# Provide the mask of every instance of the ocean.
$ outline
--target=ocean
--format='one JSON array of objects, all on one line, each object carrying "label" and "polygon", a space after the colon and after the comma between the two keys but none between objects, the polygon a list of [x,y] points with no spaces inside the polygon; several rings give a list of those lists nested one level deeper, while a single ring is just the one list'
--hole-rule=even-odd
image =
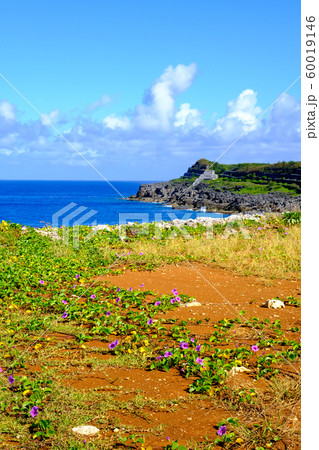
[{"label": "ocean", "polygon": [[103,181],[22,181],[0,180],[0,221],[4,220],[32,227],[42,227],[48,225],[56,226],[67,225],[97,225],[107,224],[112,225],[130,222],[148,222],[166,220],[195,218],[199,216],[220,217],[227,217],[227,215],[211,213],[196,212],[188,210],[177,210],[165,205],[124,200],[121,196],[126,197],[137,193],[140,184],[153,182],[151,181],[111,181],[118,193],[107,183]]}]

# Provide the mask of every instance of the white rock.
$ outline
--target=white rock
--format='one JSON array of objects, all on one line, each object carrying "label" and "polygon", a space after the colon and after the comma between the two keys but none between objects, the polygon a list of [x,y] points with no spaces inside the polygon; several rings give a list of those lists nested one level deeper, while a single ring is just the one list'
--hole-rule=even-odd
[{"label": "white rock", "polygon": [[239,373],[247,373],[251,372],[251,370],[245,367],[241,366],[239,367],[232,367],[231,371],[230,372],[231,375],[235,375]]},{"label": "white rock", "polygon": [[285,306],[284,302],[280,301],[282,300],[274,299],[270,299],[266,301],[263,306],[266,307],[274,309],[280,308],[284,308]]},{"label": "white rock", "polygon": [[99,433],[99,429],[93,426],[87,425],[83,425],[85,426],[81,426],[72,428],[72,431],[76,434],[82,435],[85,436],[93,436]]},{"label": "white rock", "polygon": [[196,301],[191,301],[191,302],[183,304],[183,303],[179,306],[186,307],[194,307],[201,306],[201,303]]}]

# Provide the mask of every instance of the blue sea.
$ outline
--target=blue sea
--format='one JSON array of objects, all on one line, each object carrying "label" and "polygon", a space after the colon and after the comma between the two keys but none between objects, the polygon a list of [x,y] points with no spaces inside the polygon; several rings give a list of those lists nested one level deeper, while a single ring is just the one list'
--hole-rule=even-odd
[{"label": "blue sea", "polygon": [[188,210],[177,210],[165,205],[124,200],[121,196],[126,197],[137,193],[140,184],[153,181],[111,181],[112,185],[116,188],[117,192],[107,183],[103,181],[18,181],[0,180],[0,221],[4,220],[32,227],[42,227],[48,225],[56,226],[108,224],[112,225],[130,222],[148,222],[166,220],[195,218],[200,216],[219,217],[227,217],[222,214],[196,212]]}]

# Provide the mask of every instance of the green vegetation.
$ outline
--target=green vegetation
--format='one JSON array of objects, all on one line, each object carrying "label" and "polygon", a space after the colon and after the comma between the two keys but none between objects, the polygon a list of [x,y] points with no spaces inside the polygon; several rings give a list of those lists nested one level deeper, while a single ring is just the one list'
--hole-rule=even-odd
[{"label": "green vegetation", "polygon": [[290,174],[297,170],[301,170],[301,162],[296,161],[280,162],[274,164],[260,163],[249,163],[227,164],[221,164],[217,162],[210,161],[206,159],[200,159],[192,166],[187,170],[190,172],[195,171],[199,169],[204,170],[209,168],[214,170],[216,174],[220,175],[227,171],[246,172],[250,172],[251,174],[259,172]]},{"label": "green vegetation", "polygon": [[[275,278],[298,278],[300,273],[300,223],[292,215],[276,216],[270,215],[259,219],[215,225],[213,240],[211,230],[204,226],[186,227],[184,232],[173,226],[164,230],[157,229],[154,224],[127,226],[123,240],[115,226],[98,232],[89,240],[84,239],[92,229],[84,226],[79,227],[79,245],[74,247],[29,228],[3,221],[0,225],[0,368],[0,447],[71,449],[152,448],[146,444],[149,435],[156,436],[163,435],[163,430],[150,424],[150,416],[159,412],[183,411],[201,401],[209,402],[209,409],[224,409],[226,418],[218,422],[213,439],[182,445],[176,440],[167,444],[166,449],[235,448],[242,443],[247,449],[268,448],[291,435],[296,442],[298,435],[283,416],[278,424],[274,418],[274,410],[284,414],[299,400],[298,372],[291,367],[300,361],[299,328],[285,330],[279,319],[274,320],[245,317],[245,310],[236,317],[213,321],[208,318],[182,320],[171,316],[181,305],[192,301],[191,297],[173,289],[170,295],[161,295],[142,289],[120,288],[98,278],[101,274],[153,269],[159,265],[198,261],[236,271],[243,274],[257,274],[271,280]],[[145,378],[160,371],[161,376],[172,372],[176,373],[176,382],[189,380],[188,396],[169,400],[148,398],[138,392],[125,391],[122,385],[115,385],[116,378],[107,380],[102,388],[81,389],[72,385],[75,380],[89,379],[109,368],[138,368],[145,371]],[[99,440],[85,442],[70,431],[72,427],[93,422],[102,430]],[[229,371],[243,365],[251,371],[251,383],[239,388],[228,384]],[[128,414],[145,421],[146,427],[122,425],[120,418]],[[204,321],[210,325],[209,335],[198,337],[193,330]],[[299,300],[289,296],[286,300],[286,308],[300,308]],[[267,384],[267,390],[259,392],[256,386],[259,380]],[[71,243],[75,229],[69,228]]]},{"label": "green vegetation", "polygon": [[250,181],[242,181],[237,179],[231,178],[219,178],[216,180],[204,180],[203,183],[207,184],[215,189],[227,190],[241,194],[265,194],[273,192],[279,192],[291,195],[300,195],[300,187],[296,184],[281,183],[275,181],[259,180],[254,182],[249,180]]},{"label": "green vegetation", "polygon": [[[206,180],[202,182],[215,189],[226,190],[243,194],[266,194],[272,192],[283,193],[289,195],[300,195],[301,191],[300,184],[300,177],[301,163],[293,161],[285,162],[279,162],[275,164],[246,163],[234,164],[224,164],[214,163],[205,159],[201,159],[188,169],[188,176],[193,175],[191,178],[183,176],[179,178],[171,180],[171,184],[184,184],[189,185],[194,182],[201,172],[207,168],[214,169],[219,178],[216,180]],[[296,178],[289,177],[296,172]]]}]

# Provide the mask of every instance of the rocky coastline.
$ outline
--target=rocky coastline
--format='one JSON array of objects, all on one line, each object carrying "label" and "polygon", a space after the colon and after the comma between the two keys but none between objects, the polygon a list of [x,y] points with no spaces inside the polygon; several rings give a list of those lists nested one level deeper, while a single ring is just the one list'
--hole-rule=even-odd
[{"label": "rocky coastline", "polygon": [[190,183],[158,182],[160,183],[142,184],[136,195],[129,196],[128,200],[135,201],[164,203],[169,205],[175,209],[191,209],[196,211],[203,207],[209,212],[216,212],[228,214],[235,213],[255,213],[297,211],[301,211],[301,196],[293,196],[278,192],[272,192],[265,194],[242,194],[228,190],[224,188],[220,189],[202,183],[190,188]]}]

